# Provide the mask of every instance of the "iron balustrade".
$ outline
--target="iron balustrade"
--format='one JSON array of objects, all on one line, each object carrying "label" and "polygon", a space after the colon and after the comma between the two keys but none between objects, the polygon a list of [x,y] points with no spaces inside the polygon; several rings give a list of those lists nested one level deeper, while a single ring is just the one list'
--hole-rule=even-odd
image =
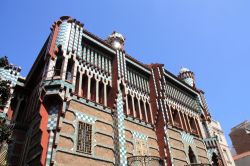
[{"label": "iron balustrade", "polygon": [[128,162],[128,166],[163,166],[164,164],[163,160],[159,157],[155,156],[132,156],[127,158]]}]

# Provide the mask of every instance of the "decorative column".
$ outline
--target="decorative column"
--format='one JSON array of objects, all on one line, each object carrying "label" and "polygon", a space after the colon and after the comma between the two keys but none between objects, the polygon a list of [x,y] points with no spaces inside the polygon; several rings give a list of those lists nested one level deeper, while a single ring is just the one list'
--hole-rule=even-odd
[{"label": "decorative column", "polygon": [[148,100],[149,109],[150,111],[152,126],[154,123],[154,118],[152,112],[151,104],[150,104]]},{"label": "decorative column", "polygon": [[170,113],[170,117],[172,125],[174,125],[174,122],[172,112],[171,106],[168,105],[168,108]]},{"label": "decorative column", "polygon": [[190,133],[192,133],[192,129],[190,124],[189,117],[187,114],[186,117],[189,129]]},{"label": "decorative column", "polygon": [[90,89],[91,91],[91,79],[93,75],[91,72],[89,72],[87,73],[88,79],[88,84],[87,95],[87,99],[90,100],[91,96]]},{"label": "decorative column", "polygon": [[183,125],[180,114],[179,110],[177,110],[178,115],[179,117],[181,128],[184,129],[183,126]]},{"label": "decorative column", "polygon": [[107,106],[107,90],[108,82],[106,81],[104,81],[104,106]]},{"label": "decorative column", "polygon": [[201,136],[201,134],[199,130],[199,128],[197,124],[197,120],[198,119],[194,118],[193,117],[196,128],[196,130],[199,136]]},{"label": "decorative column", "polygon": [[133,116],[133,118],[136,118],[136,114],[134,102],[134,96],[131,96],[132,102]]},{"label": "decorative column", "polygon": [[73,73],[72,84],[74,88],[76,84],[76,78],[77,80],[76,76],[77,78],[77,68],[78,64],[76,60],[74,58],[74,62]]},{"label": "decorative column", "polygon": [[84,73],[80,72],[79,84],[78,89],[78,96],[82,96],[82,78],[83,74]]},{"label": "decorative column", "polygon": [[130,115],[130,110],[128,108],[128,95],[127,93],[125,98],[126,102],[126,115]]},{"label": "decorative column", "polygon": [[96,103],[99,103],[99,86],[100,78],[97,78],[96,76]]},{"label": "decorative column", "polygon": [[148,123],[148,117],[147,113],[146,102],[144,101],[143,100],[144,112],[146,119],[146,123]]},{"label": "decorative column", "polygon": [[183,113],[182,116],[185,126],[185,128],[188,132],[188,128],[187,123],[185,117],[185,115]]}]

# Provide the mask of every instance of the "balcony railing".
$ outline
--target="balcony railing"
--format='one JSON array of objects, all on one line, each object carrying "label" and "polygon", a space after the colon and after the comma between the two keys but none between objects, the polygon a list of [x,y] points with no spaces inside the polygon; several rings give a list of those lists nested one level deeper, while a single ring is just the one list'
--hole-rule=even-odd
[{"label": "balcony railing", "polygon": [[133,157],[129,157],[127,158],[128,162],[128,166],[163,166],[164,164],[163,160],[161,158],[154,156],[131,156]]}]

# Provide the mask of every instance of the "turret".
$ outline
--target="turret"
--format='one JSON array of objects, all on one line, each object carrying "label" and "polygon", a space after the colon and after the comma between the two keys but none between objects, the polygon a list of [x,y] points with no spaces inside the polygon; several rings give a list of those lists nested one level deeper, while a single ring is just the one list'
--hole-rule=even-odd
[{"label": "turret", "polygon": [[194,73],[188,69],[183,67],[180,69],[180,71],[178,77],[180,79],[192,87],[195,87],[195,82]]},{"label": "turret", "polygon": [[115,31],[108,37],[107,42],[111,44],[115,49],[124,50],[125,39],[122,34],[119,33]]}]

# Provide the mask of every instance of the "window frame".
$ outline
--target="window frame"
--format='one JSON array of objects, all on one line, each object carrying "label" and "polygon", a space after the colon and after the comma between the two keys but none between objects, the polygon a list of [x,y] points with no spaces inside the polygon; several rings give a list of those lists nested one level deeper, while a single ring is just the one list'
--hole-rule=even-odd
[{"label": "window frame", "polygon": [[[78,121],[77,130],[76,152],[79,153],[83,154],[92,155],[93,153],[93,124],[85,122],[86,121]],[[90,139],[88,143],[87,140],[88,138],[85,137],[85,140],[82,139],[82,145],[79,145],[80,142],[79,137],[80,137],[79,135],[81,130],[82,130],[82,138],[84,134],[84,133],[89,132]],[[90,126],[90,131],[86,131],[87,126]],[[89,146],[89,151],[86,146],[86,141],[88,146]],[[83,128],[81,129],[80,128],[80,124],[82,124]],[[79,146],[82,146],[80,149]],[[85,124],[85,127],[84,126]],[[85,129],[85,132],[84,130]]]}]

